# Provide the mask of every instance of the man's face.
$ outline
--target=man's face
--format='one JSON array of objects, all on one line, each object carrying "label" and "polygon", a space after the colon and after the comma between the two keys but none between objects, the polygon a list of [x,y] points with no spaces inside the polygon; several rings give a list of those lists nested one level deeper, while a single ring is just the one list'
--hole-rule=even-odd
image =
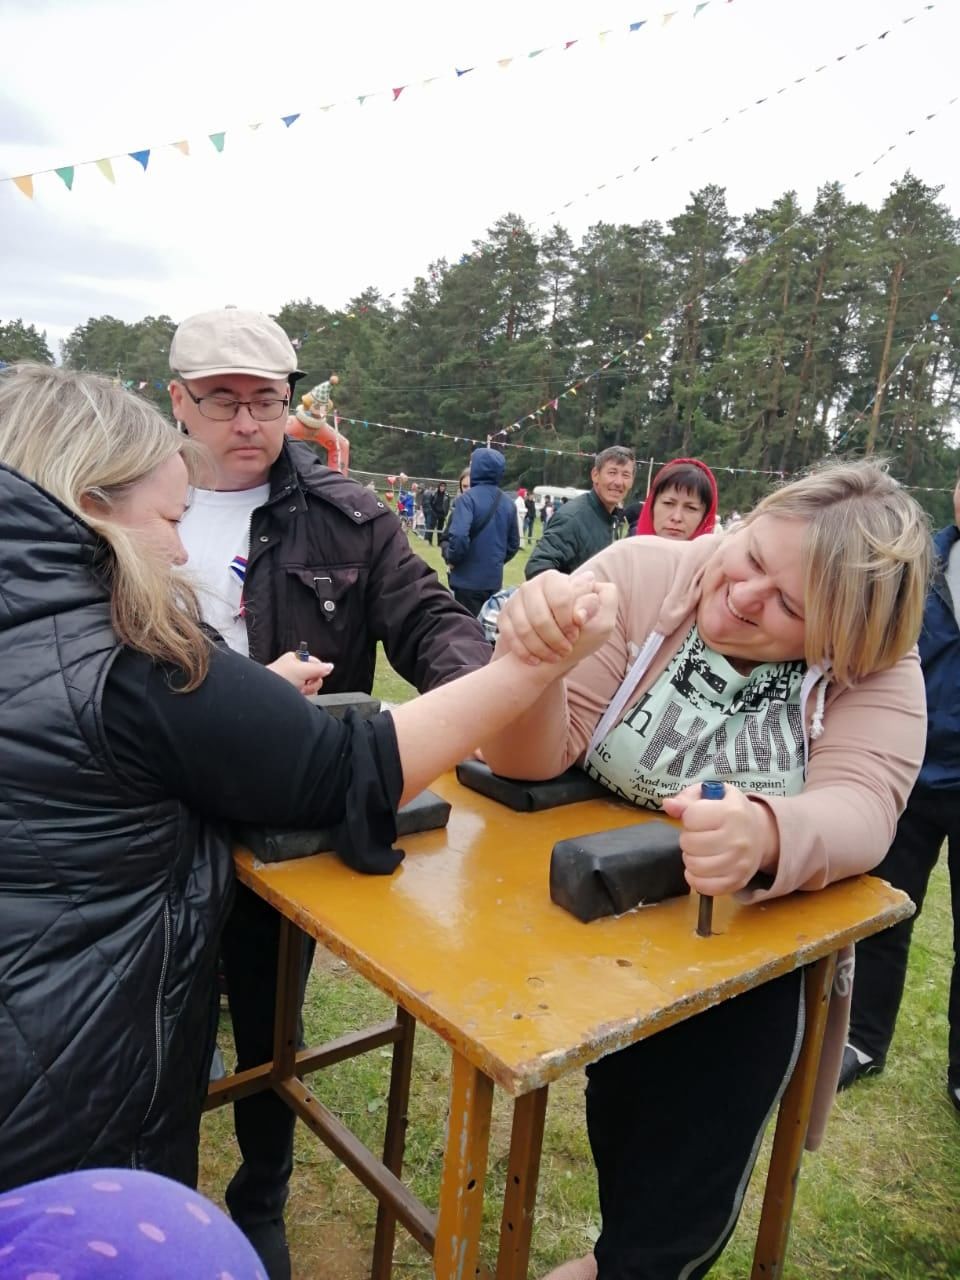
[{"label": "man's face", "polygon": [[[170,382],[169,389],[174,417],[185,426],[190,436],[203,443],[212,454],[216,467],[216,487],[221,490],[236,491],[255,487],[268,481],[270,469],[280,453],[287,423],[286,406],[275,420],[262,421],[252,417],[248,404],[241,405],[230,420],[213,420],[202,412],[213,404],[236,401],[264,404],[290,399],[286,380],[273,381],[256,375],[228,374]],[[204,400],[203,406],[197,405],[189,393],[195,398]]]},{"label": "man's face", "polygon": [[593,488],[599,500],[610,513],[622,503],[632,487],[635,474],[635,464],[631,462],[618,462],[611,459],[600,468],[594,467],[591,474]]}]

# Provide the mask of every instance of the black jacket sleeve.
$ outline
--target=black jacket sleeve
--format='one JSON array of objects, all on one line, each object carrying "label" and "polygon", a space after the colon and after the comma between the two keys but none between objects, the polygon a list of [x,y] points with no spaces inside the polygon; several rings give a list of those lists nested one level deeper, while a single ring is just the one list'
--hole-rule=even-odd
[{"label": "black jacket sleeve", "polygon": [[368,587],[368,613],[372,631],[382,642],[389,662],[396,671],[422,693],[487,664],[493,654],[480,626],[455,600],[426,562],[411,550],[405,534],[393,521],[376,521],[374,536],[382,540],[371,560],[372,566]]},{"label": "black jacket sleeve", "polygon": [[396,836],[395,815],[404,783],[393,724],[388,712],[365,721],[355,718],[338,721],[310,703],[282,678],[240,655],[214,647],[208,676],[199,688],[189,693],[176,692],[177,672],[127,648],[120,651],[106,680],[102,704],[103,733],[119,777],[142,794],[173,795],[203,817],[251,825],[293,828],[334,827],[336,850],[347,864],[364,871],[391,871],[402,855],[389,848]]},{"label": "black jacket sleeve", "polygon": [[554,569],[564,573],[570,572],[573,566],[581,562],[584,557],[580,554],[581,546],[577,521],[560,507],[551,519],[530,556],[525,569],[525,579],[529,580],[548,569]]}]

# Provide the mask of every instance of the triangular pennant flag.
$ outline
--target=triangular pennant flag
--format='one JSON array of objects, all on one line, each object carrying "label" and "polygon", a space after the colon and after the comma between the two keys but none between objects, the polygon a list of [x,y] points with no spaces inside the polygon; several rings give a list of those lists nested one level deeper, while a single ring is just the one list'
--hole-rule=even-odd
[{"label": "triangular pennant flag", "polygon": [[190,152],[189,147],[189,142],[185,140],[181,140],[173,143],[172,145],[177,149],[185,156],[189,156]]},{"label": "triangular pennant flag", "polygon": [[138,382],[138,390],[142,390],[143,388],[147,386],[147,382],[144,379]]},{"label": "triangular pennant flag", "polygon": [[105,178],[112,183],[115,183],[115,178],[110,157],[96,160],[96,165]]},{"label": "triangular pennant flag", "polygon": [[694,18],[704,9],[708,6],[710,0],[702,0],[701,3],[696,4],[693,16]]},{"label": "triangular pennant flag", "polygon": [[598,33],[598,39],[601,44],[605,43],[607,35],[611,33],[609,28]]},{"label": "triangular pennant flag", "polygon": [[498,60],[498,65],[501,69],[505,69],[510,66],[513,60],[513,56],[501,59]]},{"label": "triangular pennant flag", "polygon": [[539,48],[528,53],[528,59],[533,59],[535,58],[544,52],[544,48]]},{"label": "triangular pennant flag", "polygon": [[638,31],[642,26],[646,25],[646,20],[641,20],[629,24],[629,31],[632,32]]},{"label": "triangular pennant flag", "polygon": [[408,86],[402,85],[404,86],[395,87],[392,89],[393,101],[397,101],[404,90]]},{"label": "triangular pennant flag", "polygon": [[[253,123],[249,125],[250,130],[254,131],[258,130],[261,126],[262,122],[256,122],[258,123]],[[213,135],[211,135],[212,140]]]},{"label": "triangular pennant flag", "polygon": [[671,11],[663,14],[662,17],[662,25],[664,26],[668,24],[675,15],[677,11]]},{"label": "triangular pennant flag", "polygon": [[469,67],[463,69],[455,68],[456,74],[458,78],[462,77],[470,72],[475,68]]},{"label": "triangular pennant flag", "polygon": [[284,124],[288,128],[300,117],[300,113],[296,113],[281,117]]},{"label": "triangular pennant flag", "polygon": [[436,76],[432,76],[421,81],[420,84],[421,87],[425,87],[430,85],[437,81],[440,77]]},{"label": "triangular pennant flag", "polygon": [[75,171],[74,166],[66,166],[55,170],[57,176],[61,178],[68,190],[72,190]]},{"label": "triangular pennant flag", "polygon": [[576,38],[571,40],[565,41],[563,47],[565,51],[570,48],[578,42]]},{"label": "triangular pennant flag", "polygon": [[128,153],[129,156],[140,164],[146,173],[150,155],[150,149],[146,149]]},{"label": "triangular pennant flag", "polygon": [[368,97],[373,95],[365,94],[363,95],[358,95],[357,100],[359,105],[362,106]]},{"label": "triangular pennant flag", "polygon": [[33,187],[33,175],[25,175],[13,178],[14,183],[21,192],[30,199],[33,199],[34,192]]},{"label": "triangular pennant flag", "polygon": [[222,152],[224,148],[225,136],[225,132],[219,132],[208,135],[209,139],[218,152]]}]

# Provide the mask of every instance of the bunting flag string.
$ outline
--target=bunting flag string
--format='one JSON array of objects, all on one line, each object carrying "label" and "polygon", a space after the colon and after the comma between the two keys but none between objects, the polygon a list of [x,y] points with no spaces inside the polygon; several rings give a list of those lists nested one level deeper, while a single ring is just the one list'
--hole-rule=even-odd
[{"label": "bunting flag string", "polygon": [[[859,43],[851,50],[822,63],[804,75],[747,103],[742,107],[668,147],[659,151],[625,171],[548,211],[545,216],[550,218],[616,183],[630,179],[648,164],[653,164],[665,156],[672,154],[738,119],[810,80],[817,75],[840,64],[871,46],[886,41],[894,28],[888,28],[872,39]],[[916,13],[901,19],[900,26],[905,26],[936,7],[933,3],[929,3]]]},{"label": "bunting flag string", "polygon": [[[185,156],[190,155],[189,144],[185,139],[133,151],[120,152],[95,160],[84,161],[56,168],[39,169],[29,174],[0,177],[0,183],[12,183],[31,200],[35,197],[33,179],[53,173],[63,180],[68,190],[72,190],[74,171],[95,164],[109,181],[114,182],[111,161],[133,158],[146,171],[150,157],[156,151],[167,148],[176,148]],[[436,73],[414,83],[407,83],[347,97],[341,101],[327,103],[315,108],[324,113],[353,103],[361,107],[371,98],[383,96],[396,103],[407,89],[428,87],[445,77]],[[523,54],[497,59],[494,64],[503,71],[518,62],[535,60],[544,54],[565,52],[576,46],[585,47],[590,37],[576,37],[551,45],[544,45]],[[649,20],[643,19],[615,29],[611,28],[595,34],[600,44],[605,46],[608,36],[629,37],[649,25]],[[205,135],[219,154],[225,149],[226,130]],[[454,66],[454,77],[457,82],[478,69],[478,65]],[[696,19],[712,0],[701,0],[687,7],[692,19]],[[303,111],[298,111],[278,117],[287,130],[302,117]],[[663,26],[679,14],[679,9],[661,15]],[[262,121],[247,125],[252,132],[261,129]],[[69,183],[64,175],[70,173]],[[725,0],[728,6],[733,0]]]},{"label": "bunting flag string", "polygon": [[[429,431],[370,420],[345,417],[340,415],[337,422],[367,429],[376,429],[392,431],[418,437],[429,437],[447,440],[466,445],[482,447],[487,445],[487,440],[474,438],[467,435],[454,435],[440,431]],[[511,448],[550,456],[569,457],[593,460],[596,454],[577,450],[567,450],[497,441],[498,448]],[[735,467],[710,463],[711,469],[717,474],[767,476],[783,481],[793,477],[780,470]],[[942,488],[919,486],[903,486],[913,491],[932,493],[952,493],[954,488]],[[638,463],[648,464],[652,467],[661,467],[671,460],[651,458],[638,459]],[[386,477],[386,473],[362,472],[367,475]]]},{"label": "bunting flag string", "polygon": [[[643,337],[628,344],[590,372],[575,380],[556,396],[549,399],[535,409],[494,433],[492,439],[508,435],[523,428],[531,422],[538,422],[548,409],[557,410],[560,400],[576,396],[581,388],[599,377],[607,370],[630,354],[644,348],[665,325],[668,317],[664,317],[645,332]],[[709,297],[727,283],[748,263],[765,255],[786,236],[806,220],[807,215],[801,214],[781,230],[776,233],[758,253],[742,257],[720,278],[700,291],[687,305]],[[902,136],[883,150],[870,165],[859,168],[844,182],[838,184],[842,189],[865,172],[866,167],[873,167],[896,150],[903,138],[913,138],[917,132],[955,104],[960,98],[957,94],[936,110],[926,114],[921,122],[904,132]],[[918,334],[912,346],[919,341]]]}]

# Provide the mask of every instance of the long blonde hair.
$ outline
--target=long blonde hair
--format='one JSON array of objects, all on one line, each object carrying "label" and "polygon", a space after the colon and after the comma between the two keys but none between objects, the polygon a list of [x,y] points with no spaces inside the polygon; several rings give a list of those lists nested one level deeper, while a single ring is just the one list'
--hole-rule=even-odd
[{"label": "long blonde hair", "polygon": [[[199,607],[191,588],[173,574],[173,567],[146,553],[126,530],[109,518],[110,507],[172,456],[182,455],[190,470],[197,469],[196,449],[152,405],[100,376],[35,364],[19,364],[0,374],[0,461],[43,488],[93,529],[109,547],[103,570],[111,593],[113,627],[121,641],[155,659],[176,664],[187,677],[176,686],[186,692],[200,685],[208,671],[210,643],[201,628]],[[91,499],[104,514],[90,514]]]},{"label": "long blonde hair", "polygon": [[805,589],[805,655],[809,663],[830,664],[832,678],[847,686],[868,675],[896,664],[918,641],[933,562],[929,522],[919,505],[887,471],[882,461],[860,461],[845,463],[829,463],[767,495],[745,519],[748,524],[761,515],[799,519],[809,522],[803,545]]}]

